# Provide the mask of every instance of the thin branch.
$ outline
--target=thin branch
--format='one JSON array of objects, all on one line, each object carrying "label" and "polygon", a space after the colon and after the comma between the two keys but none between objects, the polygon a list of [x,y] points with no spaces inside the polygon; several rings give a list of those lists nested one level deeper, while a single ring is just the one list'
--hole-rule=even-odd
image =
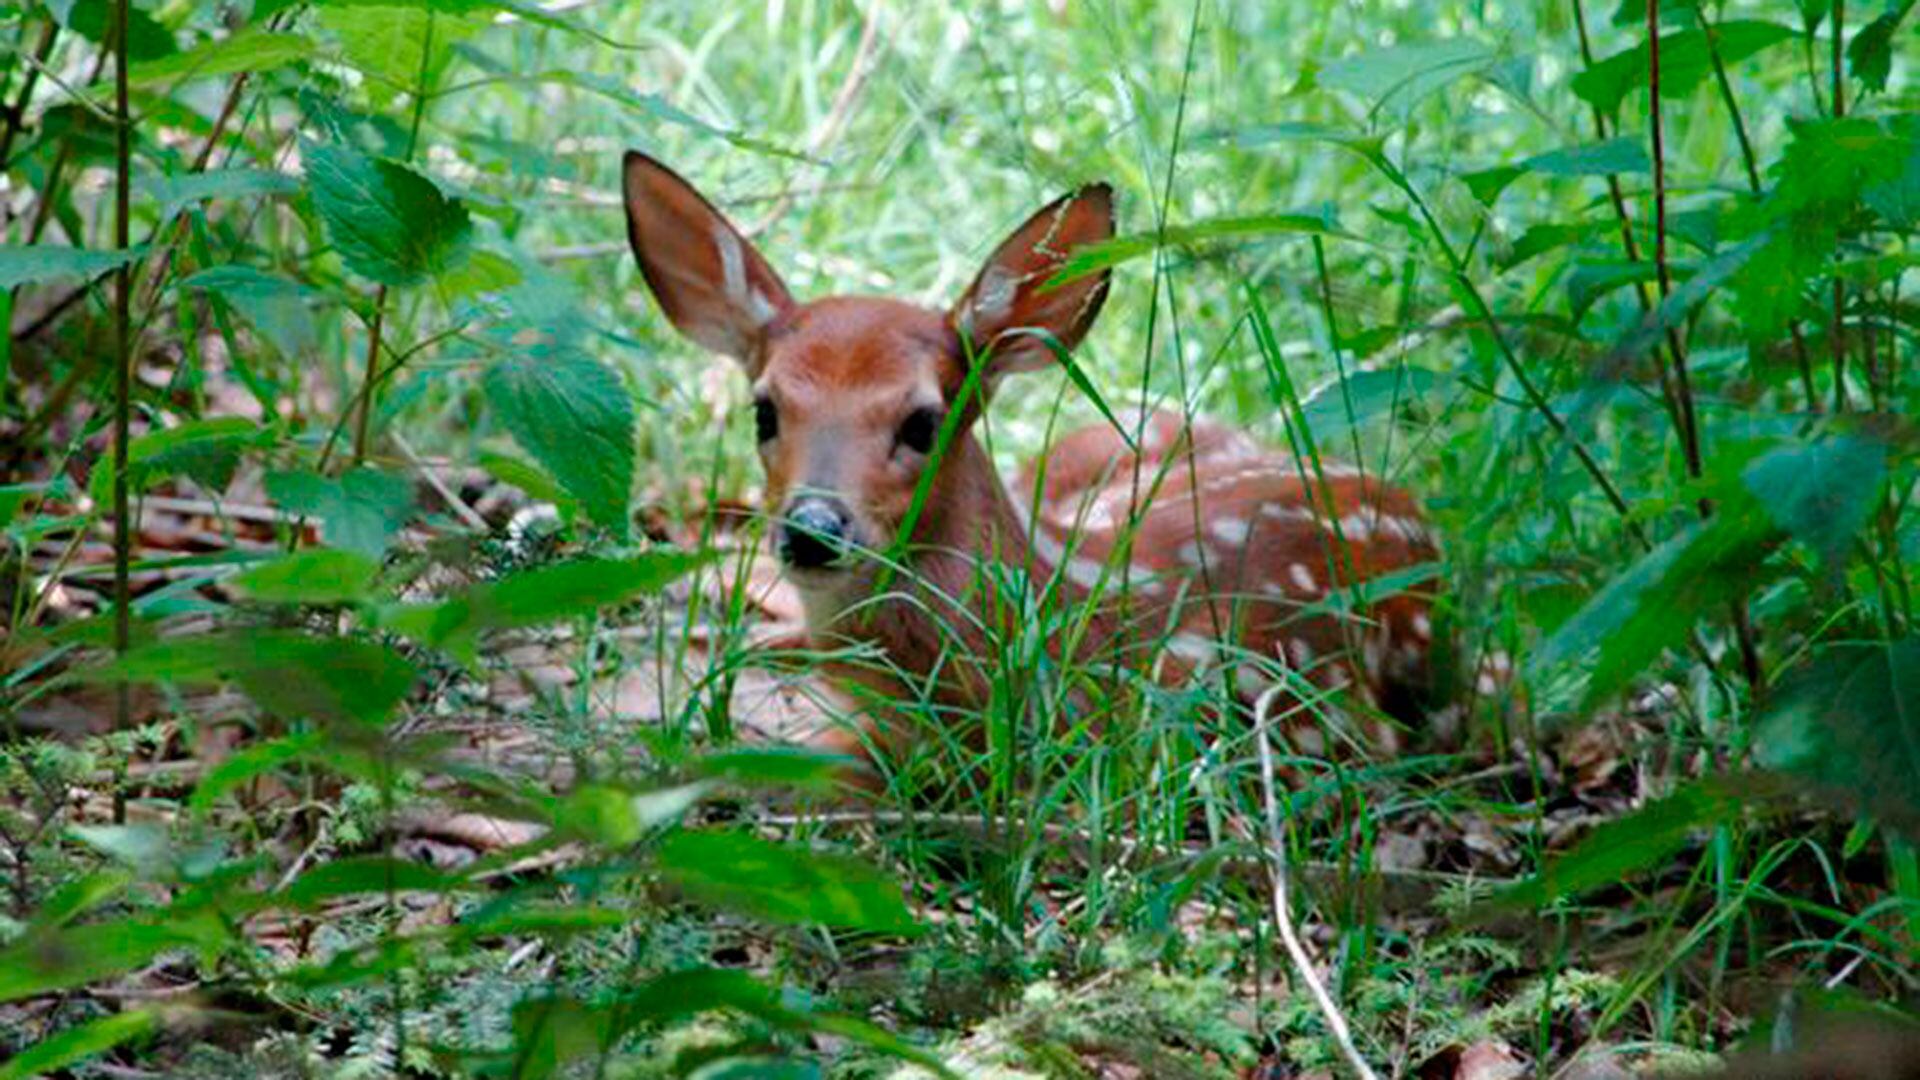
[{"label": "thin branch", "polygon": [[[129,454],[133,356],[131,335],[132,265],[123,261],[115,270],[114,333],[116,377],[113,454],[114,651],[124,655],[131,646],[130,600],[130,561],[132,538],[129,510]],[[130,0],[116,0],[112,36],[115,73],[115,151],[116,155],[114,240],[117,251],[130,249],[131,155],[131,125],[129,103],[128,32]],[[131,685],[123,679],[116,683],[115,731],[129,730],[131,714]],[[124,805],[116,792],[115,821],[123,820]]]},{"label": "thin branch", "polygon": [[[1840,274],[1835,273],[1832,283],[1832,315],[1829,331],[1829,339],[1834,371],[1834,412],[1846,412],[1850,405],[1846,388],[1846,356],[1843,321],[1846,296],[1845,284]],[[1844,36],[1845,14],[1844,0],[1833,0],[1831,13],[1832,23],[1831,58],[1831,105],[1833,118],[1840,119],[1846,115],[1844,63]]]},{"label": "thin branch", "polygon": [[1319,977],[1294,927],[1291,912],[1289,869],[1276,785],[1274,757],[1269,736],[1270,712],[1275,700],[1292,689],[1284,682],[1269,688],[1257,701],[1253,726],[1261,765],[1261,783],[1267,833],[1268,875],[1272,893],[1273,917],[1287,954],[1301,980],[1305,983],[1330,1032],[1354,1073],[1366,1080],[1377,1080],[1377,1075],[1356,1047],[1347,1020]]}]

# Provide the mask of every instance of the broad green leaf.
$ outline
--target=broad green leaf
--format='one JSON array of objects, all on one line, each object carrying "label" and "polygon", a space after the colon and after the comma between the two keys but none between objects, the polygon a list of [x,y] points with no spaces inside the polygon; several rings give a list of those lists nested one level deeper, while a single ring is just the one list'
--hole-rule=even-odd
[{"label": "broad green leaf", "polygon": [[450,16],[480,22],[484,25],[498,15],[511,15],[532,24],[582,35],[614,48],[629,49],[636,46],[626,45],[599,32],[587,24],[544,6],[536,0],[317,0],[316,6],[326,9],[361,9],[365,8],[431,10],[443,17]]},{"label": "broad green leaf", "polygon": [[204,817],[223,796],[247,782],[292,762],[314,757],[324,749],[324,742],[319,731],[309,731],[251,744],[215,765],[204,774],[195,788],[189,805],[195,815]]},{"label": "broad green leaf", "polygon": [[1437,389],[1440,378],[1431,371],[1402,365],[1352,372],[1342,381],[1330,383],[1302,402],[1303,411],[1314,437],[1321,442],[1347,438],[1350,431],[1371,421],[1392,419],[1395,412],[1419,401]]},{"label": "broad green leaf", "polygon": [[67,827],[69,835],[100,852],[120,861],[143,875],[154,876],[164,872],[172,864],[173,854],[166,827],[153,823],[132,823],[121,825],[74,825]]},{"label": "broad green leaf", "polygon": [[1576,145],[1532,156],[1514,164],[1463,174],[1461,178],[1480,202],[1490,204],[1516,179],[1529,173],[1553,176],[1599,176],[1647,172],[1650,168],[1650,162],[1638,139],[1622,137],[1601,142]]},{"label": "broad green leaf", "polygon": [[[1599,61],[1573,78],[1571,87],[1579,98],[1610,114],[1616,112],[1628,93],[1647,86],[1650,52],[1645,41]],[[1711,73],[1712,56],[1705,31],[1696,28],[1664,34],[1660,37],[1661,80],[1659,89],[1663,97],[1683,97]],[[1733,65],[1769,47],[1796,37],[1793,28],[1760,20],[1729,20],[1718,23],[1714,29],[1718,52],[1724,64]]]},{"label": "broad green leaf", "polygon": [[412,664],[394,650],[378,643],[356,639],[312,636],[289,630],[248,630],[164,639],[142,646],[92,672],[97,679],[184,684],[209,684],[232,680],[261,706],[280,715],[376,725],[383,723],[412,687],[417,674]]},{"label": "broad green leaf", "polygon": [[1867,91],[1880,92],[1885,90],[1891,67],[1894,34],[1911,4],[1893,6],[1856,31],[1846,48],[1847,70]]},{"label": "broad green leaf", "polygon": [[[59,0],[48,6],[64,25],[90,42],[103,46],[108,43],[108,33],[116,0]],[[128,55],[133,62],[144,62],[159,59],[176,51],[177,45],[172,33],[139,4],[130,4],[127,39]]]},{"label": "broad green leaf", "polygon": [[301,188],[297,178],[265,169],[235,168],[173,175],[151,175],[142,179],[141,186],[161,206],[160,217],[169,218],[191,204],[211,199],[229,199],[257,196],[294,194]]},{"label": "broad green leaf", "polygon": [[1725,502],[1712,522],[1693,524],[1640,558],[1602,587],[1582,609],[1553,633],[1531,659],[1535,680],[1544,686],[1563,667],[1586,679],[1581,708],[1586,709],[1613,694],[1646,669],[1664,650],[1682,642],[1700,618],[1723,611],[1727,603],[1755,587],[1758,559],[1773,531],[1771,522],[1761,508],[1745,500]]},{"label": "broad green leaf", "polygon": [[324,524],[324,535],[329,545],[378,559],[393,535],[411,518],[415,510],[414,487],[406,478],[365,467],[352,470],[333,480],[308,471],[268,473],[265,488],[278,505],[292,513],[319,518]]},{"label": "broad green leaf", "polygon": [[215,293],[230,304],[263,337],[285,356],[297,359],[311,354],[319,340],[309,304],[312,291],[292,280],[267,273],[251,266],[230,264],[204,270],[186,279],[183,285]]},{"label": "broad green leaf", "polygon": [[1046,288],[1054,288],[1131,260],[1148,255],[1163,247],[1179,247],[1223,240],[1232,240],[1281,235],[1305,236],[1316,235],[1357,239],[1339,227],[1328,213],[1289,213],[1212,219],[1169,227],[1162,232],[1136,234],[1074,248],[1060,268],[1046,283]]},{"label": "broad green leaf", "polygon": [[1866,205],[1895,227],[1905,229],[1920,227],[1920,116],[1909,114],[1889,120],[1890,130],[1904,143],[1904,152],[1899,154],[1899,170],[1869,180],[1862,188],[1862,198]]},{"label": "broad green leaf", "polygon": [[1565,279],[1571,318],[1577,322],[1599,301],[1615,291],[1637,284],[1645,285],[1656,281],[1657,269],[1650,261],[1597,261],[1581,260],[1572,267]]},{"label": "broad green leaf", "polygon": [[1822,794],[1859,812],[1874,814],[1912,839],[1920,837],[1920,636],[1896,640],[1832,645],[1820,651],[1813,661],[1778,686],[1758,725],[1755,743],[1758,763],[1814,785]]},{"label": "broad green leaf", "polygon": [[618,850],[636,843],[655,830],[676,822],[711,791],[711,783],[699,782],[665,789],[636,792],[622,787],[604,784],[579,784],[551,805],[549,821],[561,833],[597,844],[604,848]]},{"label": "broad green leaf", "polygon": [[340,41],[342,59],[368,77],[366,88],[372,104],[378,109],[389,107],[397,96],[423,88],[430,92],[437,86],[454,55],[452,46],[483,31],[491,21],[486,15],[451,10],[460,5],[438,4],[346,5],[322,3],[318,21]]},{"label": "broad green leaf", "polygon": [[1627,815],[1601,824],[1570,850],[1553,858],[1538,875],[1504,891],[1490,902],[1499,906],[1541,907],[1623,881],[1665,862],[1702,829],[1738,818],[1744,809],[1743,791],[1749,786],[1725,778],[1694,782]]},{"label": "broad green leaf", "polygon": [[576,349],[537,347],[493,365],[483,378],[487,400],[515,440],[580,504],[591,520],[620,537],[626,536],[635,458],[633,439],[634,416],[631,395],[612,370]]},{"label": "broad green leaf", "polygon": [[697,902],[776,922],[858,929],[889,933],[914,933],[920,929],[907,909],[898,886],[873,867],[850,858],[776,844],[744,832],[711,830],[682,830],[661,844],[656,855],[661,875]]},{"label": "broad green leaf", "polygon": [[69,1028],[24,1049],[0,1065],[0,1080],[18,1080],[51,1074],[96,1056],[124,1043],[145,1037],[159,1028],[159,1016],[155,1011],[136,1009],[106,1016]]},{"label": "broad green leaf", "polygon": [[117,867],[94,872],[72,880],[49,896],[41,898],[33,914],[32,926],[42,931],[52,930],[122,894],[137,880],[129,871]]},{"label": "broad green leaf", "polygon": [[312,43],[301,34],[248,28],[226,37],[206,41],[188,50],[130,65],[127,78],[132,86],[145,87],[191,79],[221,77],[247,72],[262,72],[280,68],[307,58],[315,52]]},{"label": "broad green leaf", "polygon": [[1839,118],[1787,119],[1791,136],[1776,170],[1778,181],[1768,203],[1775,215],[1839,214],[1863,197],[1865,190],[1900,178],[1912,150],[1912,140],[1880,118],[1852,116]]},{"label": "broad green leaf", "polygon": [[708,555],[658,550],[627,560],[585,559],[523,571],[503,580],[479,585],[439,603],[393,607],[380,615],[383,628],[470,658],[478,635],[489,630],[537,625],[583,615],[656,592],[709,559]]},{"label": "broad green leaf", "polygon": [[1391,105],[1404,110],[1460,78],[1487,70],[1499,57],[1486,44],[1461,38],[1437,41],[1398,45],[1373,50],[1328,64],[1317,75],[1319,86],[1348,91],[1370,102],[1376,110]]},{"label": "broad green leaf", "polygon": [[216,920],[168,918],[163,915],[70,926],[31,934],[0,953],[0,1003],[80,986],[141,967],[167,951],[215,944],[229,937]]},{"label": "broad green leaf", "polygon": [[1757,457],[1744,468],[1741,479],[1755,500],[1765,508],[1779,528],[1812,547],[1831,571],[1837,572],[1845,562],[1849,545],[1866,525],[1873,512],[1887,472],[1885,450],[1879,443],[1841,434],[1809,444],[1782,447]]},{"label": "broad green leaf", "polygon": [[228,583],[255,600],[276,603],[313,604],[342,604],[371,599],[373,583],[379,572],[379,563],[355,552],[323,548],[313,548],[255,566],[229,579]]},{"label": "broad green leaf", "polygon": [[451,892],[467,888],[466,882],[460,875],[444,873],[422,863],[379,855],[368,855],[334,859],[305,872],[277,896],[277,900],[297,908],[308,909],[339,897],[398,892]]},{"label": "broad green leaf", "polygon": [[[182,474],[213,493],[223,492],[230,483],[245,449],[259,444],[268,434],[258,423],[241,417],[222,417],[187,421],[173,427],[154,430],[135,438],[128,447],[128,473],[130,489],[137,495],[159,479]],[[89,479],[89,494],[97,503],[109,503],[114,481],[112,459],[99,461]]]},{"label": "broad green leaf", "polygon": [[391,286],[411,286],[447,269],[464,250],[472,226],[466,208],[459,200],[447,197],[429,180],[403,163],[365,155],[344,145],[307,145],[305,157],[308,181],[315,205],[348,269],[375,282]]},{"label": "broad green leaf", "polygon": [[0,245],[0,290],[9,290],[25,285],[75,279],[88,281],[144,258],[148,249],[144,244],[123,250],[90,250],[60,245],[38,244],[34,245]]}]

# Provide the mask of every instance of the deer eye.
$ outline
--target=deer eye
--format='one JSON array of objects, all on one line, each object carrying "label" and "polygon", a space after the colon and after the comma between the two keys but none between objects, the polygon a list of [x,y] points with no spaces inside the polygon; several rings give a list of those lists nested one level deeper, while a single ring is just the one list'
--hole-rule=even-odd
[{"label": "deer eye", "polygon": [[915,453],[925,455],[932,451],[941,423],[941,415],[933,409],[922,407],[911,411],[901,424],[897,437],[899,443]]},{"label": "deer eye", "polygon": [[770,398],[762,397],[754,401],[754,412],[757,438],[760,443],[766,443],[777,437],[779,429],[778,414],[776,407]]}]

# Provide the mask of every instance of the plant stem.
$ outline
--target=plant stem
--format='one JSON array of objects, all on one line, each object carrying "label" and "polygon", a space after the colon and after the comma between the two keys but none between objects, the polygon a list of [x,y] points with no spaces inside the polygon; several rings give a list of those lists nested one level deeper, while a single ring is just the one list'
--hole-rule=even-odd
[{"label": "plant stem", "polygon": [[[1667,253],[1666,198],[1662,112],[1660,102],[1660,0],[1646,0],[1646,14],[1649,49],[1649,120],[1654,210],[1654,259],[1660,296],[1664,302],[1671,294],[1671,274]],[[1685,353],[1674,352],[1674,380],[1682,424],[1680,432],[1688,475],[1697,482],[1704,474],[1699,425]],[[1741,655],[1743,673],[1752,693],[1757,697],[1764,687],[1764,675],[1754,631],[1743,596],[1731,601],[1730,616]],[[1713,501],[1703,496],[1696,505],[1702,520],[1713,517]]]},{"label": "plant stem", "polygon": [[[1832,280],[1832,316],[1829,331],[1829,340],[1835,379],[1833,408],[1836,413],[1848,411],[1849,403],[1846,387],[1846,354],[1843,329],[1845,286],[1837,272]],[[1846,116],[1844,61],[1844,36],[1845,14],[1844,0],[1833,0],[1832,8],[1831,71],[1831,88],[1830,92],[1832,115],[1836,120]]]},{"label": "plant stem", "polygon": [[25,111],[29,103],[42,67],[50,55],[57,40],[59,23],[50,18],[33,53],[33,63],[26,63],[21,88],[12,105],[6,108],[4,129],[0,129],[0,173],[10,166],[12,145],[24,121]]},{"label": "plant stem", "polygon": [[[130,264],[124,262],[115,270],[114,333],[116,376],[113,453],[114,649],[118,655],[128,651],[131,640],[130,605],[130,571],[131,535],[128,474],[132,385],[133,352],[130,332],[132,276]],[[115,79],[116,157],[114,239],[116,249],[124,251],[130,247],[131,130],[129,108],[128,47],[129,0],[115,0],[112,33]],[[130,726],[130,684],[123,680],[116,682],[115,731],[126,731]]]},{"label": "plant stem", "polygon": [[374,407],[375,389],[379,379],[379,356],[388,288],[382,284],[376,290],[369,326],[369,336],[366,356],[364,388],[361,394],[351,463],[356,466],[364,463],[370,438],[370,418]]}]

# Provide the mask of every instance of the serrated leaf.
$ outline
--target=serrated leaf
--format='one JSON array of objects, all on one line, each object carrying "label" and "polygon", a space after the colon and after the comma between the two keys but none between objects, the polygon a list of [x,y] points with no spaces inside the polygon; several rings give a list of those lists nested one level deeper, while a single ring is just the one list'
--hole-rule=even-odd
[{"label": "serrated leaf", "polygon": [[0,245],[0,290],[10,290],[23,285],[75,279],[88,281],[144,258],[149,248],[142,244],[125,250],[91,250],[61,245],[38,244],[34,245]]},{"label": "serrated leaf", "polygon": [[209,268],[187,278],[182,285],[215,293],[228,303],[263,337],[284,355],[293,359],[309,355],[317,346],[317,332],[309,303],[312,291],[292,280],[267,273],[251,266],[233,264]]},{"label": "serrated leaf", "polygon": [[[129,489],[138,494],[160,478],[182,474],[216,495],[230,484],[244,449],[259,444],[267,433],[258,423],[237,416],[185,421],[172,427],[153,430],[133,439],[128,448]],[[113,485],[113,464],[110,458],[98,463],[88,481],[89,496],[102,505],[110,502]]]},{"label": "serrated leaf", "polygon": [[233,681],[263,708],[285,717],[381,725],[409,692],[418,674],[412,664],[392,649],[378,643],[357,639],[314,636],[286,630],[252,630],[163,639],[140,647],[89,673],[94,679],[196,685]]},{"label": "serrated leaf", "polygon": [[266,602],[321,605],[352,603],[371,599],[373,583],[379,572],[379,563],[352,551],[323,548],[313,548],[257,565],[228,579],[228,583],[253,599]]},{"label": "serrated leaf", "polygon": [[269,170],[253,168],[236,168],[174,175],[151,175],[142,179],[141,186],[161,207],[160,216],[167,219],[190,204],[211,199],[228,199],[257,196],[293,194],[300,189],[297,178]]},{"label": "serrated leaf", "polygon": [[308,181],[314,202],[341,257],[351,271],[380,284],[399,286],[413,285],[447,269],[463,251],[472,228],[468,212],[459,200],[447,197],[432,182],[407,165],[387,159],[370,157],[343,145],[308,145],[305,156]]},{"label": "serrated leaf", "polygon": [[366,92],[375,108],[387,108],[399,95],[423,89],[430,92],[436,87],[454,56],[454,45],[483,31],[491,20],[483,14],[449,10],[456,6],[438,3],[421,5],[320,5],[319,22],[339,40],[344,61],[367,76]]},{"label": "serrated leaf", "polygon": [[219,77],[248,72],[270,71],[308,58],[314,51],[312,43],[301,34],[248,28],[223,38],[208,40],[187,50],[129,65],[128,79],[131,86],[145,87],[194,79]]},{"label": "serrated leaf", "polygon": [[488,402],[518,443],[579,503],[591,520],[622,538],[626,535],[635,459],[632,398],[617,376],[607,367],[575,349],[539,347],[497,363],[487,371],[483,384]]},{"label": "serrated leaf", "polygon": [[1806,445],[1784,446],[1757,457],[1742,471],[1741,480],[1757,502],[1764,506],[1779,528],[1812,547],[1831,571],[1837,572],[1845,561],[1848,547],[1866,525],[1875,508],[1886,473],[1886,455],[1883,446],[1866,439],[1840,435]]},{"label": "serrated leaf", "polygon": [[1812,783],[1826,797],[1861,812],[1873,813],[1911,838],[1920,838],[1920,638],[1909,637],[1890,642],[1850,643],[1830,646],[1778,686],[1755,732],[1756,758],[1762,765]]},{"label": "serrated leaf", "polygon": [[448,892],[466,888],[463,876],[445,873],[418,862],[379,855],[368,855],[335,859],[317,866],[303,874],[277,896],[279,901],[297,908],[313,908],[326,901],[342,897],[393,892]]},{"label": "serrated leaf", "polygon": [[1370,102],[1376,110],[1392,105],[1405,109],[1460,78],[1487,70],[1499,56],[1486,44],[1466,39],[1446,40],[1396,45],[1369,51],[1328,64],[1316,76],[1319,86],[1348,91]]},{"label": "serrated leaf", "polygon": [[333,480],[309,471],[268,473],[265,483],[268,494],[279,506],[295,514],[319,518],[324,523],[323,534],[329,545],[378,559],[389,541],[412,516],[415,508],[414,487],[406,478],[364,467],[352,470]]},{"label": "serrated leaf", "polygon": [[[1617,112],[1627,94],[1647,84],[1650,51],[1644,42],[1599,61],[1574,77],[1571,84],[1576,96],[1609,114]],[[1688,94],[1712,71],[1712,56],[1705,30],[1695,28],[1661,35],[1660,40],[1661,75],[1660,92],[1663,97],[1680,97]],[[1761,20],[1726,20],[1714,26],[1715,42],[1722,62],[1730,66],[1772,46],[1795,38],[1793,28]]]},{"label": "serrated leaf", "polygon": [[23,1049],[0,1065],[0,1080],[18,1080],[51,1074],[99,1055],[120,1045],[146,1036],[158,1029],[160,1016],[152,1010],[136,1009],[102,1017],[67,1029]]},{"label": "serrated leaf", "polygon": [[383,628],[470,658],[475,638],[485,631],[537,625],[586,614],[658,591],[711,558],[707,555],[672,551],[657,551],[625,560],[585,559],[520,572],[500,581],[478,585],[442,602],[393,608],[382,613]]},{"label": "serrated leaf", "polygon": [[695,901],[771,921],[802,925],[818,925],[892,933],[914,933],[920,929],[906,908],[899,886],[871,866],[852,859],[779,845],[744,832],[709,830],[675,832],[657,851],[660,873]]}]

